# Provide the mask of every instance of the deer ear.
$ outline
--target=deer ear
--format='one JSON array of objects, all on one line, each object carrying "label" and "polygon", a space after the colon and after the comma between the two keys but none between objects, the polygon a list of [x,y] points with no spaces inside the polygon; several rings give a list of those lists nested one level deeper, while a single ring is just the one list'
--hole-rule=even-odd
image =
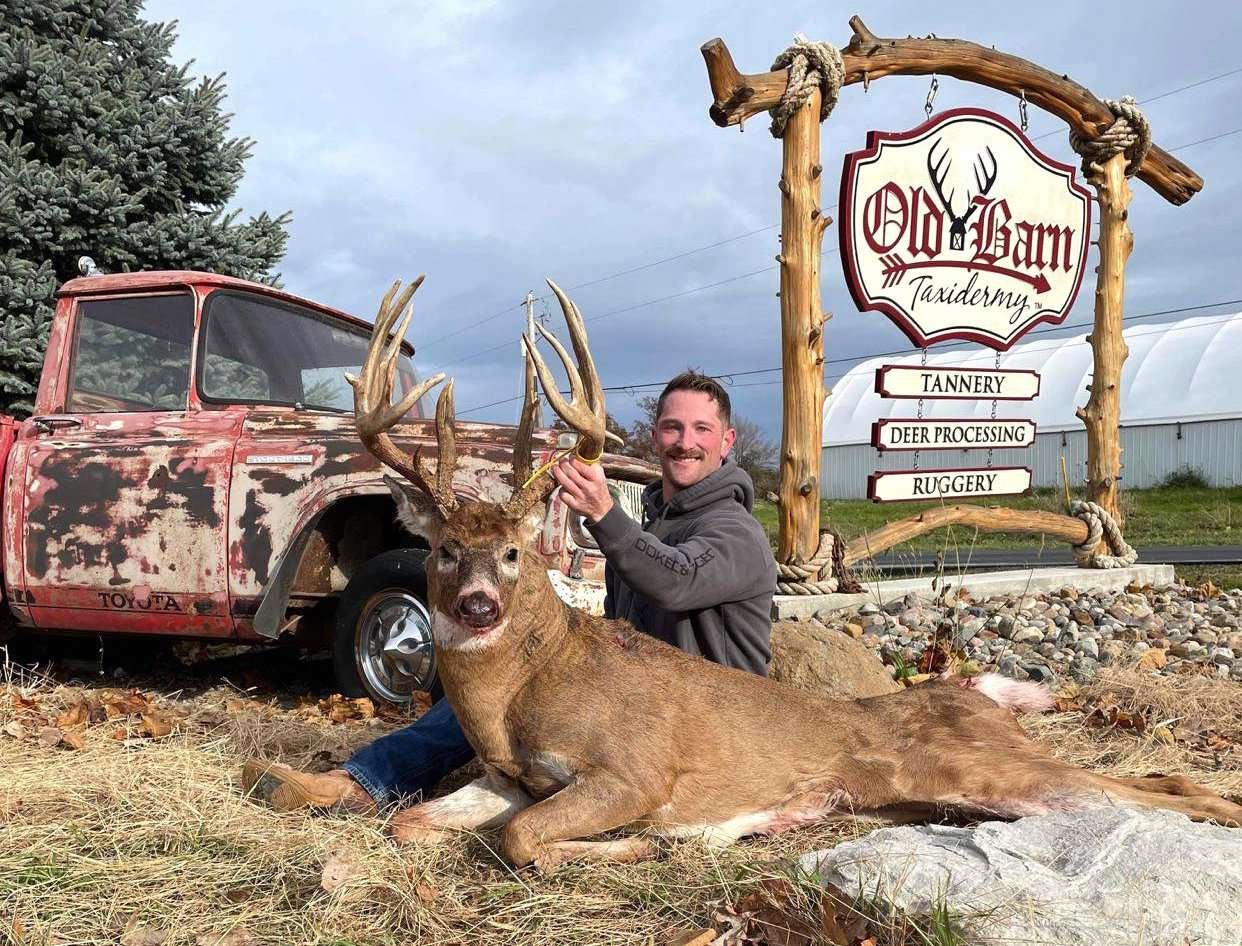
[{"label": "deer ear", "polygon": [[414,536],[423,538],[433,548],[438,542],[443,519],[430,497],[418,490],[407,490],[405,486],[391,476],[385,474],[383,478],[392,493],[396,505],[397,521]]},{"label": "deer ear", "polygon": [[517,522],[517,533],[519,540],[523,545],[533,548],[538,544],[539,538],[543,530],[547,510],[543,503],[537,503],[534,509],[530,510]]}]

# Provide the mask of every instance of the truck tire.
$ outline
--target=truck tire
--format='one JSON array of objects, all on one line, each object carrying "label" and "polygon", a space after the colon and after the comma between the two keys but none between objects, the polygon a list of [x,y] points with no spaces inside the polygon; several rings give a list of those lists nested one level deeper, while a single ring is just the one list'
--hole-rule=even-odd
[{"label": "truck tire", "polygon": [[417,690],[429,691],[435,700],[444,695],[437,678],[424,566],[426,550],[401,549],[384,552],[364,564],[351,579],[337,603],[334,642],[334,670],[341,693],[352,698],[365,697],[398,705],[409,702]]}]

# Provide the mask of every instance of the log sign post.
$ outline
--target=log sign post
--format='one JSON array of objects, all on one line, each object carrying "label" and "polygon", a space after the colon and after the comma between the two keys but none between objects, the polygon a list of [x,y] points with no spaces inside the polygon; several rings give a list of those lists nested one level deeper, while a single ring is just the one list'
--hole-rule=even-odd
[{"label": "log sign post", "polygon": [[[956,109],[903,133],[870,132],[866,149],[847,155],[842,180],[840,241],[847,285],[859,309],[885,312],[921,349],[946,340],[971,340],[1003,352],[1040,322],[1061,323],[1071,309],[1082,281],[1091,221],[1091,197],[1074,179],[1074,169],[1042,155],[1018,128],[1001,116],[975,109]],[[991,468],[991,451],[998,447],[1031,447],[1036,429],[1032,421],[995,420],[997,401],[1030,400],[1038,393],[1039,376],[1031,372],[941,367],[885,366],[877,370],[876,392],[885,398],[918,398],[920,417],[914,421],[878,421],[873,427],[873,445],[879,450],[914,450],[915,469],[871,474],[867,495],[878,502],[1023,494],[1031,487],[1031,469],[1024,467]],[[992,420],[921,420],[925,399],[991,400]],[[917,469],[918,450],[988,449],[987,468]]]},{"label": "log sign post", "polygon": [[[766,73],[742,74],[720,38],[702,45],[713,101],[708,114],[723,128],[770,109],[774,134],[783,140],[781,289],[784,400],[777,556],[783,592],[815,593],[835,587],[832,558],[847,565],[928,530],[963,521],[988,530],[1049,532],[1070,542],[1079,564],[1106,567],[1134,560],[1120,533],[1120,372],[1127,353],[1121,331],[1125,261],[1130,249],[1128,176],[1136,176],[1173,204],[1183,204],[1202,188],[1202,179],[1191,169],[1152,143],[1146,121],[1131,100],[1102,101],[1066,76],[985,46],[955,38],[878,38],[855,15],[849,44],[840,49],[798,37]],[[1006,92],[1065,120],[1100,208],[1100,238],[1090,399],[1078,413],[1088,430],[1087,502],[1072,505],[1071,516],[958,505],[930,511],[859,537],[832,555],[831,536],[820,529],[818,493],[822,423],[824,315],[819,294],[820,241],[829,221],[820,210],[819,122],[829,115],[842,87],[890,75],[930,75],[956,77]],[[1002,117],[977,110],[955,110],[902,134],[872,133],[866,149],[849,156],[841,235],[851,292],[860,307],[888,313],[920,347],[948,338],[970,338],[1003,352],[1036,323],[1062,321],[1081,282],[1091,208],[1068,168],[1039,153],[1016,127]],[[931,447],[937,438],[994,447],[1027,445],[1035,434],[1028,421],[879,424],[874,438],[890,448]],[[882,382],[893,397],[936,382],[945,392],[1004,400],[1023,381],[1010,373],[919,370],[903,378],[891,368]],[[985,469],[938,472],[931,496],[993,495],[1018,491],[1025,468]],[[916,484],[884,477],[874,487],[913,494]]]}]

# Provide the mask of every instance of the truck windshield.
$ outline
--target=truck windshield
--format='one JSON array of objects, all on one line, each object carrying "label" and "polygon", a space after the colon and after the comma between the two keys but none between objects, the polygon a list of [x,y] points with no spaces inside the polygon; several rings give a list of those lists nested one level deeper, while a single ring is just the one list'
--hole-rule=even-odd
[{"label": "truck windshield", "polygon": [[[209,295],[205,310],[205,328],[199,372],[199,390],[203,400],[211,402],[276,404],[343,412],[353,411],[353,391],[344,378],[345,373],[359,374],[369,342],[366,331],[338,319],[295,304],[243,292],[219,290]],[[411,359],[403,352],[399,359],[394,392],[395,401],[419,382]],[[409,417],[423,418],[421,404],[415,405]]]}]

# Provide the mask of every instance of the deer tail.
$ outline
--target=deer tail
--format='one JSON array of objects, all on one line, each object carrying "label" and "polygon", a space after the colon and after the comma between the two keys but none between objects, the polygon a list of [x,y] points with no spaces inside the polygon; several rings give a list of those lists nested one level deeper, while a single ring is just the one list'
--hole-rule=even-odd
[{"label": "deer tail", "polygon": [[1052,696],[1047,687],[1035,682],[1014,680],[997,673],[987,673],[980,676],[956,681],[965,689],[975,689],[1002,707],[1020,712],[1042,712],[1052,709],[1054,705]]}]

